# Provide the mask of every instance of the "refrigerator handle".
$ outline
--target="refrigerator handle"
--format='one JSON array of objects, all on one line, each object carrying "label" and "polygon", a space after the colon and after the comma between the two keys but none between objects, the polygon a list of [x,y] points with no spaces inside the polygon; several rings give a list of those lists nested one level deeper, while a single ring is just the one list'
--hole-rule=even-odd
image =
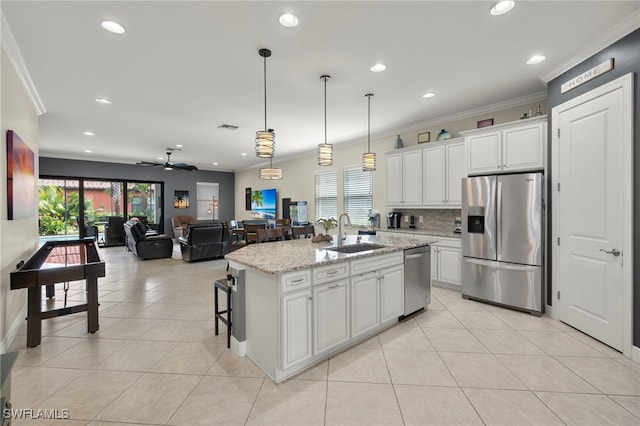
[{"label": "refrigerator handle", "polygon": [[496,251],[497,259],[500,259],[502,254],[502,193],[502,183],[498,179],[497,186],[497,205],[496,220],[497,224],[496,229],[496,241],[497,239]]}]

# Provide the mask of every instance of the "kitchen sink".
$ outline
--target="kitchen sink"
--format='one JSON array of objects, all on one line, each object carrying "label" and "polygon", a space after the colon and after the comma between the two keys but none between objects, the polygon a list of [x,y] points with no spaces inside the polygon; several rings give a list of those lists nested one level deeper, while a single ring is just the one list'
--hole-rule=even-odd
[{"label": "kitchen sink", "polygon": [[346,246],[328,248],[325,250],[335,251],[341,253],[357,253],[363,251],[373,250],[382,248],[386,247],[383,245],[367,243],[361,243],[363,244],[344,245]]}]

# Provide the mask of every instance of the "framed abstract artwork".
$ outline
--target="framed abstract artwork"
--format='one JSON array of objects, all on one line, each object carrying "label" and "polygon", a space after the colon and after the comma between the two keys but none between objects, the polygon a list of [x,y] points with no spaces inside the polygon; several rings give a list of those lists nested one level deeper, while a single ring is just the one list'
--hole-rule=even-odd
[{"label": "framed abstract artwork", "polygon": [[7,216],[8,220],[13,220],[29,218],[35,216],[36,198],[35,160],[33,152],[26,143],[22,141],[18,135],[12,130],[7,130],[7,205],[8,209]]}]

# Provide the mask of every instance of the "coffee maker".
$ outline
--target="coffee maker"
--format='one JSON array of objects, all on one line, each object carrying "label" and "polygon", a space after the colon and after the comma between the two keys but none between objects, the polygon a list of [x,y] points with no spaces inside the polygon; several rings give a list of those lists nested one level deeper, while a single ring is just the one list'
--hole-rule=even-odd
[{"label": "coffee maker", "polygon": [[387,214],[387,227],[390,229],[396,229],[400,228],[401,220],[401,213],[397,212],[391,212]]}]

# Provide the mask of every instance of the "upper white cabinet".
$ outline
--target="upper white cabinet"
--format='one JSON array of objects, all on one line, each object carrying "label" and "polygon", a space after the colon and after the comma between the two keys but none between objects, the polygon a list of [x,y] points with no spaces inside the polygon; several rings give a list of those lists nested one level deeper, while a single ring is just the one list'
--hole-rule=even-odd
[{"label": "upper white cabinet", "polygon": [[408,206],[420,206],[422,203],[422,150],[413,150],[386,154],[387,189],[387,205]]},{"label": "upper white cabinet", "polygon": [[544,169],[546,146],[546,116],[540,116],[525,120],[494,126],[487,128],[461,132],[465,137],[467,168],[468,175],[512,172]]},{"label": "upper white cabinet", "polygon": [[465,148],[463,139],[459,138],[449,141],[429,144],[391,152],[386,154],[387,200],[387,206],[417,207],[460,208],[461,202],[461,179],[466,176]]},{"label": "upper white cabinet", "polygon": [[458,139],[449,142],[427,147],[423,149],[423,206],[430,207],[460,208],[461,204],[461,179],[466,177],[465,152],[464,139]]}]

